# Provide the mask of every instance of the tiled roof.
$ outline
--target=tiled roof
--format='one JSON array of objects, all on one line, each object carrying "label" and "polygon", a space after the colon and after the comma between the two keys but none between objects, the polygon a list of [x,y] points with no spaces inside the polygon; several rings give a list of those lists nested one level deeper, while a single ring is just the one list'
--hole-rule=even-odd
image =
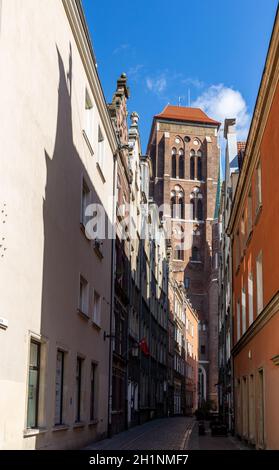
[{"label": "tiled roof", "polygon": [[219,127],[221,123],[209,117],[199,108],[183,107],[177,106],[167,105],[164,109],[160,114],[155,115],[155,118],[182,121],[195,122],[213,124]]},{"label": "tiled roof", "polygon": [[244,153],[246,146],[246,141],[238,141],[237,144],[237,152],[240,153],[238,152],[243,151]]}]

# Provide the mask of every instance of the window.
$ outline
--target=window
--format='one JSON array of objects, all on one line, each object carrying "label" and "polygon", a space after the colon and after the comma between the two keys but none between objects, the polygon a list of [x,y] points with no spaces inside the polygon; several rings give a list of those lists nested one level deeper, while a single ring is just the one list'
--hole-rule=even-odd
[{"label": "window", "polygon": [[239,235],[239,231],[237,231],[235,241],[235,250],[236,264],[236,268],[237,270],[240,262],[240,252]]},{"label": "window", "polygon": [[64,354],[66,354],[62,351],[58,350],[57,352],[56,367],[56,371],[55,394],[55,425],[59,425],[63,423],[63,394],[64,372]]},{"label": "window", "polygon": [[251,188],[248,195],[248,202],[247,213],[248,211],[247,218],[247,236],[249,237],[250,234],[252,230],[252,193]]},{"label": "window", "polygon": [[181,149],[179,152],[179,177],[180,179],[184,179],[184,151]]},{"label": "window", "polygon": [[240,226],[241,230],[240,238],[240,242],[241,248],[240,246],[241,253],[241,257],[243,256],[245,247],[245,222],[244,213],[243,213],[241,218],[241,222]]},{"label": "window", "polygon": [[262,262],[262,251],[261,251],[258,256],[256,262],[256,268],[257,284],[256,289],[257,287],[257,314],[260,314],[263,309],[263,281]]},{"label": "window", "polygon": [[203,220],[203,207],[202,200],[200,199],[198,199],[197,204],[197,219],[199,220]]},{"label": "window", "polygon": [[85,129],[86,135],[91,145],[92,145],[93,139],[93,105],[88,91],[86,88],[85,95]]},{"label": "window", "polygon": [[244,287],[242,290],[242,334],[244,334],[246,330],[246,293]]},{"label": "window", "polygon": [[183,196],[180,196],[178,200],[179,212],[179,218],[184,219],[184,200]]},{"label": "window", "polygon": [[195,179],[195,152],[192,150],[190,153],[190,179],[193,180]]},{"label": "window", "polygon": [[185,288],[188,289],[189,289],[190,285],[190,279],[191,278],[187,277],[185,279]]},{"label": "window", "polygon": [[81,216],[80,221],[85,228],[86,223],[86,219],[85,212],[86,214],[86,209],[90,202],[90,192],[88,187],[84,179],[83,180],[82,187],[82,191],[81,210]]},{"label": "window", "polygon": [[174,218],[175,218],[175,210],[176,200],[174,195],[171,199],[171,217]]},{"label": "window", "polygon": [[219,266],[219,257],[218,253],[215,253],[213,259],[213,269],[217,270]]},{"label": "window", "polygon": [[38,414],[39,396],[40,374],[40,343],[39,343],[32,339],[30,346],[29,372],[28,389],[28,399],[27,422],[27,428],[38,428]]},{"label": "window", "polygon": [[241,335],[240,330],[240,303],[238,300],[237,305],[237,341],[239,340]]},{"label": "window", "polygon": [[201,354],[204,355],[205,353],[205,345],[201,345]]},{"label": "window", "polygon": [[171,193],[171,217],[173,218],[177,218],[184,219],[184,193],[181,187],[176,185],[175,190],[174,189]]},{"label": "window", "polygon": [[98,163],[101,169],[103,169],[104,161],[104,139],[100,126],[98,128]]},{"label": "window", "polygon": [[197,178],[200,182],[202,179],[202,159],[201,157],[202,155],[200,151],[198,151],[197,154]]},{"label": "window", "polygon": [[256,213],[257,213],[262,204],[262,183],[261,178],[262,180],[261,169],[261,163],[259,162],[257,167],[256,170]]},{"label": "window", "polygon": [[83,359],[79,357],[77,358],[76,369],[76,412],[75,421],[80,423],[81,419],[81,393],[82,377]]},{"label": "window", "polygon": [[84,277],[82,276],[80,276],[80,280],[79,299],[79,311],[87,315],[88,313],[88,283]]},{"label": "window", "polygon": [[176,155],[172,155],[172,178],[176,178]]},{"label": "window", "polygon": [[191,220],[203,220],[203,204],[202,202],[203,196],[200,190],[200,188],[196,187],[195,187],[191,193],[190,196],[190,202],[192,211],[192,215],[193,219]]},{"label": "window", "polygon": [[253,320],[253,275],[251,272],[248,277],[248,292],[249,310],[249,326],[252,324]]},{"label": "window", "polygon": [[173,148],[172,149],[172,178],[176,178],[176,167],[177,151],[175,147]]},{"label": "window", "polygon": [[191,199],[190,202],[190,214],[189,216],[191,220],[195,220],[195,203],[194,199]]},{"label": "window", "polygon": [[100,326],[101,324],[101,298],[99,294],[95,291],[94,293],[93,308],[93,321],[96,325]]},{"label": "window", "polygon": [[197,247],[193,246],[192,249],[192,261],[200,261],[200,257],[199,250]]},{"label": "window", "polygon": [[90,419],[92,422],[95,418],[96,402],[96,396],[95,398],[96,392],[96,373],[97,365],[94,363],[92,363],[91,366],[90,386]]},{"label": "window", "polygon": [[182,250],[180,245],[176,245],[174,253],[174,259],[179,260],[183,260],[184,258],[184,254],[183,250]]}]

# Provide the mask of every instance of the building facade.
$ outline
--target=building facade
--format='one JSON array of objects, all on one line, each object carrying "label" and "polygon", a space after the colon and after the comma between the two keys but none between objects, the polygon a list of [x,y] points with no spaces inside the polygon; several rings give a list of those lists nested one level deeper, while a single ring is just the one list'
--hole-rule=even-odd
[{"label": "building facade", "polygon": [[120,148],[117,161],[116,222],[114,303],[114,313],[110,337],[112,352],[112,371],[110,433],[114,434],[135,425],[158,416],[166,416],[167,402],[167,335],[168,305],[167,300],[168,272],[166,254],[166,238],[158,215],[156,206],[149,196],[149,185],[151,170],[150,159],[142,154],[138,123],[139,117],[135,112],[131,113],[131,124],[128,128],[127,117],[127,101],[129,94],[126,75],[122,74],[117,83],[117,88],[109,108]]},{"label": "building facade", "polygon": [[234,414],[233,391],[233,362],[231,352],[233,341],[233,317],[232,294],[232,261],[231,242],[226,232],[238,179],[239,171],[239,164],[241,147],[243,147],[244,143],[237,142],[235,119],[226,119],[224,125],[224,137],[226,141],[225,164],[225,179],[222,184],[219,213],[220,235],[220,252],[219,275],[219,351],[218,355],[219,371],[219,380],[218,384],[219,398],[219,411],[229,431],[234,433]]},{"label": "building facade", "polygon": [[279,449],[279,418],[277,400],[279,385],[279,308],[278,273],[279,248],[276,228],[279,222],[278,215],[279,196],[277,188],[279,173],[277,154],[279,142],[278,125],[279,101],[279,17],[277,12],[275,23],[248,138],[228,227],[228,233],[232,239],[233,299],[234,331],[232,352],[234,364],[235,410],[236,433],[257,448]]},{"label": "building facade", "polygon": [[148,153],[152,161],[153,173],[151,188],[151,193],[158,205],[164,205],[161,210],[171,243],[172,252],[171,256],[172,276],[175,281],[183,284],[187,292],[190,305],[196,312],[200,321],[199,342],[199,369],[200,387],[199,404],[209,400],[213,406],[217,407],[217,390],[216,385],[218,381],[217,349],[218,339],[217,325],[218,321],[218,269],[215,261],[218,254],[218,217],[216,213],[216,200],[218,184],[219,162],[218,130],[220,124],[207,116],[200,109],[179,107],[167,105],[162,112],[154,117],[148,145]]},{"label": "building facade", "polygon": [[[117,142],[96,70],[96,63],[80,2],[71,0],[56,2],[27,2],[3,0],[1,14],[1,44],[0,67],[6,72],[1,74],[1,173],[0,196],[3,218],[1,226],[1,314],[4,318],[0,332],[0,349],[3,360],[0,372],[0,449],[45,449],[78,448],[107,434],[108,416],[108,404],[109,358],[108,342],[104,341],[104,332],[110,331],[111,300],[111,267],[112,243],[101,231],[103,221],[107,226],[114,224],[112,206],[109,202],[114,187],[113,172]],[[94,239],[91,221],[96,210],[89,204],[101,204],[103,213],[95,218],[94,227],[100,229],[99,240]]]},{"label": "building facade", "polygon": [[117,181],[115,198],[116,206],[115,244],[114,265],[114,308],[112,322],[112,328],[108,338],[112,352],[112,373],[111,392],[110,433],[113,434],[124,430],[127,426],[127,393],[128,325],[131,277],[130,260],[130,254],[131,246],[129,232],[130,184],[131,180],[131,175],[129,167],[127,108],[127,100],[129,96],[129,92],[126,75],[123,73],[117,81],[116,91],[113,97],[112,103],[108,107],[109,111],[114,127],[120,149],[117,155],[117,170],[115,176]]}]

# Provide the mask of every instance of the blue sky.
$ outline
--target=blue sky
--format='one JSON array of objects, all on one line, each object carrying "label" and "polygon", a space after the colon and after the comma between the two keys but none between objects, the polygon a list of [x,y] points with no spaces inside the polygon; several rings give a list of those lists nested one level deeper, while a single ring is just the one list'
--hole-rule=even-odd
[{"label": "blue sky", "polygon": [[238,139],[245,139],[253,111],[263,69],[277,6],[277,0],[142,0],[138,1],[82,0],[98,64],[98,70],[106,98],[109,103],[115,90],[117,77],[123,72],[127,73],[131,95],[128,104],[129,112],[136,111],[140,114],[140,124],[143,152],[145,152],[153,115],[160,112],[167,103],[178,104],[179,96],[182,107],[188,105],[188,89],[192,106],[200,106],[214,118],[236,117],[238,124]]}]

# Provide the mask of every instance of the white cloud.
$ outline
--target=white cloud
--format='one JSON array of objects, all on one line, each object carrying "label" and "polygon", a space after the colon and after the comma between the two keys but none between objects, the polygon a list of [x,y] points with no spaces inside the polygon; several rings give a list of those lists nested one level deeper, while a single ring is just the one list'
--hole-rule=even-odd
[{"label": "white cloud", "polygon": [[195,88],[200,89],[204,87],[206,85],[202,81],[196,78],[192,78],[188,77],[181,80],[181,83],[186,86],[193,86]]},{"label": "white cloud", "polygon": [[114,49],[113,54],[117,54],[123,52],[125,50],[129,49],[130,47],[130,45],[128,44],[121,44],[120,46]]},{"label": "white cloud", "polygon": [[148,77],[146,79],[146,85],[149,91],[153,92],[157,95],[161,95],[165,90],[167,85],[167,81],[165,75],[163,74],[154,78]]},{"label": "white cloud", "polygon": [[139,80],[141,72],[144,67],[144,65],[142,64],[138,64],[133,67],[131,67],[128,69],[127,76],[129,80],[136,82]]},{"label": "white cloud", "polygon": [[190,104],[194,107],[198,107],[204,110],[212,118],[220,121],[223,125],[225,118],[236,118],[237,138],[239,140],[246,140],[250,123],[250,116],[248,112],[246,103],[240,92],[231,88],[226,87],[222,84],[217,85],[212,85],[199,96],[195,101]]}]

